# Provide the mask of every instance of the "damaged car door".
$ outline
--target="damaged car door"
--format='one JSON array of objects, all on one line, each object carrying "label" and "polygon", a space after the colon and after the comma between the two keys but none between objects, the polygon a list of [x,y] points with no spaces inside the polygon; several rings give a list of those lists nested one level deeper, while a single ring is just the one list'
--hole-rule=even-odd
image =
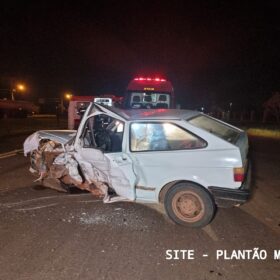
[{"label": "damaged car door", "polygon": [[[104,202],[109,202],[117,200],[122,200],[126,199],[131,200],[135,200],[135,187],[136,177],[133,170],[132,162],[129,156],[125,151],[124,147],[126,146],[127,133],[125,123],[125,121],[110,114],[99,111],[88,116],[83,122],[83,126],[79,130],[74,145],[75,157],[87,182],[94,184],[98,188],[105,194]],[[112,196],[108,193],[116,193]]]}]

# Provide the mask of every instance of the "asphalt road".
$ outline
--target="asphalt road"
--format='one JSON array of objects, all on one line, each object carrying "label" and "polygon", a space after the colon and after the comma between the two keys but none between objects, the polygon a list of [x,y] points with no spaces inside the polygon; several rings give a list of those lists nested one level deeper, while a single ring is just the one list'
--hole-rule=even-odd
[{"label": "asphalt road", "polygon": [[[63,194],[32,183],[33,178],[28,171],[28,160],[20,154],[0,160],[0,279],[113,279],[261,279],[280,279],[280,261],[273,258],[273,250],[280,250],[280,169],[279,158],[280,146],[278,141],[265,140],[254,138],[252,142],[252,154],[254,166],[254,196],[250,202],[238,208],[220,209],[212,223],[203,229],[189,229],[173,224],[154,207],[132,203],[123,203],[106,204],[86,193]],[[263,260],[228,260],[224,258],[216,259],[217,250],[226,250],[229,256],[233,250],[249,250],[254,248],[266,250],[267,258]],[[168,249],[194,250],[194,259],[166,260],[166,253]]]}]

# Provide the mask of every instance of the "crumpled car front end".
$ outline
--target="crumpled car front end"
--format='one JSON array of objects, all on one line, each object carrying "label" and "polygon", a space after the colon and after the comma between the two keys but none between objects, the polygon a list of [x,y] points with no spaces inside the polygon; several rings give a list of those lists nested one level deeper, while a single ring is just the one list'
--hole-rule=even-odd
[{"label": "crumpled car front end", "polygon": [[[29,136],[24,143],[24,153],[26,157],[30,153],[30,160],[31,164],[30,168],[30,172],[38,176],[35,182],[39,182],[44,186],[60,191],[67,192],[70,187],[76,187],[82,190],[86,190],[92,193],[93,195],[103,197],[103,201],[107,203],[127,199],[116,195],[110,187],[108,176],[100,174],[100,172],[94,172],[98,175],[87,178],[79,163],[79,154],[74,149],[74,140],[76,131],[38,131]],[[94,169],[92,166],[87,169]],[[91,174],[93,170],[88,170]]]}]

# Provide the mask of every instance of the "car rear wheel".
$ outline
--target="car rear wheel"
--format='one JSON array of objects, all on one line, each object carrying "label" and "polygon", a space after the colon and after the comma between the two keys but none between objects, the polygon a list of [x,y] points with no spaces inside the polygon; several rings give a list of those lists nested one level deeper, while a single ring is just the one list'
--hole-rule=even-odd
[{"label": "car rear wheel", "polygon": [[176,185],[169,189],[165,196],[164,203],[166,212],[169,217],[175,222],[181,225],[191,227],[203,227],[210,223],[214,216],[215,212],[215,204],[210,194],[206,190],[199,186],[188,182],[184,182]]}]

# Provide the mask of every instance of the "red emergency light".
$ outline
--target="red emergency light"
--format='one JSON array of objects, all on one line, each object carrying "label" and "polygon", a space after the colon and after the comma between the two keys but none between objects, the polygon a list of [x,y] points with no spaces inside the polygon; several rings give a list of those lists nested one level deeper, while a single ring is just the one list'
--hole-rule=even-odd
[{"label": "red emergency light", "polygon": [[136,81],[151,81],[162,82],[166,82],[166,79],[158,78],[159,77],[154,78],[146,77],[137,77],[133,79]]}]

